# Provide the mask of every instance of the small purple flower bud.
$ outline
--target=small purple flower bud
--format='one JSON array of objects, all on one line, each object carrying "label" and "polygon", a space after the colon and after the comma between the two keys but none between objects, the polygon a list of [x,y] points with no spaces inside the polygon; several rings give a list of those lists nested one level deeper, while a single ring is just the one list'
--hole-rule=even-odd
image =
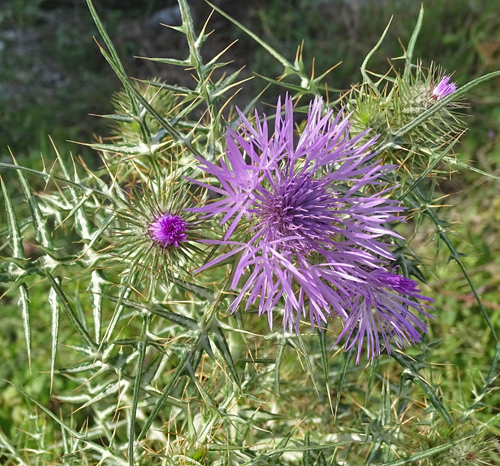
[{"label": "small purple flower bud", "polygon": [[433,88],[432,95],[438,100],[440,100],[452,93],[455,92],[457,87],[455,83],[449,83],[450,77],[445,75],[441,80],[438,85]]},{"label": "small purple flower bud", "polygon": [[154,219],[154,220],[149,226],[148,231],[153,241],[162,247],[166,248],[171,246],[178,247],[180,242],[184,242],[187,238],[186,232],[187,230],[186,223],[179,215],[163,214]]}]

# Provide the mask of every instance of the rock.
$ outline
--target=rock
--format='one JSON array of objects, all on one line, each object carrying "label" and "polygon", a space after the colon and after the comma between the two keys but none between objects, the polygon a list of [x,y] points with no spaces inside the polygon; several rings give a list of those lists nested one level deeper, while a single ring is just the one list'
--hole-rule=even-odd
[{"label": "rock", "polygon": [[178,26],[182,24],[182,20],[180,10],[178,5],[177,5],[162,9],[156,12],[148,19],[146,23],[147,27],[153,29],[157,29],[161,27],[161,24],[172,26]]}]

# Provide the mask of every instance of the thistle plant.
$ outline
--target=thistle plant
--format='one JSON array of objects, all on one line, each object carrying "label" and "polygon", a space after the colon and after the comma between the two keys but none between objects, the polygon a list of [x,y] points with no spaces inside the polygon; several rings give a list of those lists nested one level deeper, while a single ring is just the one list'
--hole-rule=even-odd
[{"label": "thistle plant", "polygon": [[[344,332],[353,340],[348,347],[359,341],[358,363],[366,333],[368,355],[380,354],[378,326],[389,351],[389,334],[398,346],[420,339],[410,321],[424,332],[425,324],[406,310],[407,305],[423,313],[419,302],[396,297],[397,293],[429,300],[416,292],[413,280],[400,278],[388,272],[385,261],[394,259],[387,246],[377,238],[398,235],[383,225],[402,220],[394,215],[404,210],[394,200],[386,199],[387,189],[370,194],[369,189],[379,185],[381,176],[395,168],[372,161],[375,154],[368,152],[375,140],[358,145],[364,134],[349,138],[350,121],[339,114],[333,119],[331,110],[322,115],[322,102],[318,98],[311,104],[306,125],[296,146],[293,142],[293,119],[292,98],[286,98],[283,119],[281,104],[277,105],[274,132],[268,128],[266,119],[255,129],[240,111],[242,129],[239,135],[228,129],[226,156],[229,163],[221,162],[221,168],[201,158],[202,169],[219,180],[221,188],[209,186],[205,183],[195,182],[222,196],[220,200],[194,210],[222,217],[221,224],[230,223],[224,238],[215,242],[219,244],[230,243],[238,247],[207,264],[199,270],[207,269],[224,259],[238,253],[240,257],[235,265],[231,288],[238,289],[238,282],[245,282],[229,309],[238,309],[245,296],[249,294],[246,307],[259,300],[259,315],[267,312],[269,325],[273,327],[273,311],[283,296],[283,327],[298,332],[301,318],[306,316],[307,307],[312,330],[328,323],[328,316],[338,316],[346,321]],[[228,241],[234,234],[240,238],[238,242]],[[359,321],[359,332],[352,333]],[[249,268],[252,274],[242,279]]]},{"label": "thistle plant", "polygon": [[123,220],[112,233],[110,251],[119,263],[128,265],[126,276],[136,277],[136,284],[144,280],[149,288],[154,288],[158,285],[166,287],[173,278],[179,278],[189,274],[197,265],[201,265],[206,248],[203,241],[210,237],[210,225],[198,219],[196,214],[188,211],[191,204],[189,187],[179,172],[172,172],[169,178],[157,168],[161,175],[158,181],[147,180],[141,190],[135,183],[126,205],[117,210],[117,219]]},{"label": "thistle plant", "polygon": [[[465,125],[460,118],[464,95],[474,86],[500,74],[492,73],[462,86],[437,68],[426,69],[412,57],[423,18],[423,9],[404,55],[403,69],[373,79],[366,67],[377,45],[361,65],[362,82],[331,101],[324,75],[307,76],[300,51],[293,63],[233,19],[284,67],[280,79],[267,78],[278,88],[273,112],[259,111],[259,96],[238,108],[229,108],[232,96],[242,84],[238,72],[218,75],[223,51],[205,62],[201,49],[209,34],[195,28],[187,0],[178,0],[183,25],[173,28],[186,37],[189,54],[186,59],[150,58],[156,62],[186,68],[197,77],[193,90],[154,79],[137,84],[128,76],[91,0],[86,0],[105,46],[99,48],[125,89],[113,97],[117,113],[102,116],[111,123],[112,136],[88,144],[101,156],[101,167],[90,167],[79,158],[57,152],[50,171],[1,162],[7,243],[0,268],[4,299],[16,300],[23,325],[28,360],[32,355],[32,327],[46,301],[51,316],[49,365],[32,371],[50,370],[49,392],[58,405],[56,409],[13,381],[17,396],[23,396],[37,410],[7,433],[0,424],[1,460],[7,464],[232,465],[447,464],[453,457],[465,465],[470,457],[494,465],[496,443],[488,429],[498,433],[491,407],[500,345],[494,347],[491,368],[467,399],[450,399],[434,374],[434,353],[442,342],[432,338],[432,328],[446,313],[425,281],[433,273],[428,258],[412,244],[424,219],[431,221],[437,246],[444,245],[466,278],[489,332],[496,330],[450,236],[450,227],[432,207],[439,199],[434,190],[439,178],[459,167],[478,171],[455,158],[451,152]],[[29,208],[23,209],[4,181],[10,173],[16,173]],[[35,195],[36,176],[46,181],[44,190]],[[24,242],[30,241],[37,254],[26,255]]]}]

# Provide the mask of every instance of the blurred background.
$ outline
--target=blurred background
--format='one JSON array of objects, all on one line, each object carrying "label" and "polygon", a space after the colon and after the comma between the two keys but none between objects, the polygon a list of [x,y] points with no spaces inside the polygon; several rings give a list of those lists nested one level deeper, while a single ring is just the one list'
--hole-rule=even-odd
[{"label": "blurred background", "polygon": [[[85,147],[67,141],[93,142],[95,135],[107,136],[111,133],[103,120],[91,115],[112,113],[111,96],[121,89],[120,83],[102,56],[93,38],[98,32],[83,0],[0,0],[0,161],[10,162],[9,147],[21,165],[41,167],[40,153],[50,165],[55,157],[48,135],[52,137],[60,152],[81,154],[88,165],[98,164],[97,156]],[[399,65],[398,60],[387,60],[401,56],[416,23],[421,2],[414,0],[256,0],[252,1],[212,0],[218,6],[261,37],[292,62],[302,40],[304,62],[310,73],[314,62],[316,76],[342,61],[328,76],[328,87],[347,90],[361,79],[359,68],[364,58],[377,42],[392,16],[393,20],[387,36],[370,63],[369,69],[382,74]],[[415,55],[428,67],[433,61],[453,76],[452,80],[460,86],[483,74],[500,69],[500,9],[498,0],[423,0],[425,16]],[[497,181],[466,171],[460,171],[441,181],[438,204],[455,206],[439,208],[440,216],[454,225],[456,246],[464,255],[464,262],[497,329],[500,318],[500,199]],[[171,84],[195,85],[189,71],[136,57],[186,58],[187,54],[184,36],[159,24],[179,24],[179,14],[175,0],[94,0],[95,5],[115,45],[129,76],[144,79],[157,77]],[[431,329],[431,338],[449,337],[439,350],[440,360],[451,359],[458,370],[477,372],[489,366],[495,347],[474,298],[458,267],[431,243],[435,230],[423,224],[414,244],[431,266],[427,272],[429,283],[435,293],[437,319]],[[466,121],[469,129],[455,149],[459,159],[490,173],[500,174],[500,77],[475,88],[467,98]],[[268,83],[257,75],[278,78],[282,67],[249,37],[218,13],[213,13],[207,31],[215,30],[204,45],[204,58],[209,59],[237,39],[225,56],[232,70],[244,67],[241,77],[252,77],[234,102],[246,102]],[[14,301],[8,296],[3,299],[2,331],[0,335],[0,352],[11,355],[0,369],[0,377],[12,381],[29,379],[29,393],[50,404],[46,388],[47,374],[36,373],[29,377],[21,319]],[[0,397],[0,427],[8,432],[19,395],[7,388]],[[38,368],[47,366],[50,349],[37,339],[36,327],[43,329],[50,325],[50,316],[34,316],[33,347],[37,349]],[[203,0],[188,0],[199,31],[212,10]],[[272,103],[283,90],[273,86],[263,95],[263,101]],[[443,382],[443,391],[458,386],[452,379]],[[6,220],[0,212],[0,227],[4,229]],[[25,202],[20,194],[17,198],[19,208]]]},{"label": "blurred background", "polygon": [[[47,148],[48,134],[65,148],[67,139],[90,142],[93,133],[104,135],[107,130],[103,121],[88,114],[104,114],[112,111],[110,96],[120,88],[120,84],[100,53],[93,37],[99,35],[84,0],[0,0],[0,157],[4,157],[7,144],[23,162]],[[331,88],[349,89],[350,85],[360,81],[359,67],[366,54],[374,46],[393,15],[393,21],[386,39],[370,63],[370,70],[385,73],[389,68],[388,58],[402,56],[402,45],[407,43],[416,21],[421,2],[414,0],[256,0],[252,2],[225,0],[214,0],[215,4],[253,31],[293,62],[298,45],[304,41],[303,57],[307,69],[311,70],[313,58],[316,75],[336,64],[342,62],[327,78]],[[434,61],[453,75],[453,80],[462,85],[472,78],[500,68],[500,11],[497,0],[424,0],[425,18],[415,55],[422,58],[424,66]],[[179,13],[176,0],[94,0],[95,5],[130,76],[143,79],[158,77],[172,84],[193,85],[191,74],[175,67],[134,57],[163,57],[186,58],[187,50],[183,35],[159,24],[179,24]],[[237,101],[245,101],[267,84],[253,73],[275,78],[282,72],[281,65],[251,39],[219,14],[214,12],[206,30],[214,31],[204,46],[205,57],[211,57],[237,39],[225,56],[232,69],[244,68],[242,76],[255,76],[244,88]],[[498,90],[500,83],[498,79],[476,89],[470,97],[474,118],[469,120],[472,129],[465,139],[473,151],[495,138],[500,117]],[[198,28],[206,21],[211,9],[203,0],[189,0]],[[281,90],[273,87],[266,95],[271,102]]]}]

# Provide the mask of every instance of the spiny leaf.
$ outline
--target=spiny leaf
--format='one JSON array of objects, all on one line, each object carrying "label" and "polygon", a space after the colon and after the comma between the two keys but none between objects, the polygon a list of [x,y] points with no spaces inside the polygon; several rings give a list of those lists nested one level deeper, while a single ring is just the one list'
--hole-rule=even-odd
[{"label": "spiny leaf", "polygon": [[100,118],[113,120],[115,121],[127,123],[134,123],[136,120],[130,116],[118,114],[106,114],[100,115],[96,114],[92,114],[92,116],[100,117]]},{"label": "spiny leaf", "polygon": [[[496,339],[496,333],[488,314],[473,284],[471,279],[460,258],[461,254],[455,249],[451,241],[448,237],[443,227],[443,223],[441,219],[439,219],[434,210],[435,209],[425,209],[424,214],[431,219],[438,228],[438,238],[444,242],[450,252],[452,258],[456,261],[468,283],[470,288],[473,293],[482,313],[484,318]],[[419,204],[420,201],[427,202],[425,197],[421,190],[418,187],[415,189],[416,199]]]},{"label": "spiny leaf", "polygon": [[78,410],[84,409],[109,396],[121,392],[119,391],[124,389],[125,381],[121,380],[123,381],[112,382],[105,385],[99,390],[98,389],[97,394],[79,407]]},{"label": "spiny leaf", "polygon": [[[166,401],[169,395],[177,383],[181,375],[183,374],[186,364],[191,356],[193,351],[185,351],[181,358],[175,371],[172,375],[170,380],[168,384],[163,391],[162,395],[160,397],[157,401],[144,426],[140,434],[136,437],[136,442],[140,442],[142,440],[149,430],[149,429]],[[194,346],[197,347],[197,341]]]},{"label": "spiny leaf", "polygon": [[[353,443],[353,439],[345,440],[340,440],[336,442],[324,443],[319,444],[311,446],[301,445],[293,445],[289,447],[281,448],[272,450],[272,453],[264,454],[258,458],[262,461],[266,461],[272,456],[277,454],[281,454],[291,452],[299,452],[320,450],[327,449],[333,449],[335,447]],[[210,446],[210,451],[227,451],[228,447],[227,445],[214,445],[216,444]],[[233,449],[244,450],[252,447],[246,447],[234,446]],[[242,463],[242,466],[248,466],[253,465],[256,463],[253,461],[245,463]],[[267,462],[262,464],[273,464],[268,462]]]},{"label": "spiny leaf", "polygon": [[461,439],[454,442],[445,443],[445,444],[419,452],[413,455],[394,461],[386,463],[381,464],[380,466],[402,466],[407,465],[416,464],[422,460],[437,455],[435,454],[441,453],[450,449],[454,446],[467,439],[467,437]]},{"label": "spiny leaf", "polygon": [[139,304],[124,298],[122,299],[116,297],[105,295],[101,295],[105,298],[114,302],[119,302],[123,305],[129,307],[140,310],[145,310],[164,318],[178,325],[194,330],[199,330],[199,325],[197,321],[188,317],[168,311],[163,305],[151,303],[145,304]]},{"label": "spiny leaf", "polygon": [[[310,450],[307,450],[303,452],[302,459],[302,466],[313,466],[313,460],[312,455]],[[306,431],[304,439],[304,445],[309,446],[310,446],[310,432]]]},{"label": "spiny leaf", "polygon": [[[176,85],[173,85],[159,81],[144,80],[140,80],[141,83],[145,83],[153,87],[161,87],[159,88],[172,91],[179,95],[185,94],[188,95],[194,92],[189,88]],[[103,115],[103,117],[110,117],[113,115]],[[156,60],[158,59],[144,58],[150,60]]]},{"label": "spiny leaf", "polygon": [[61,288],[54,278],[47,269],[44,269],[45,274],[50,284],[58,296],[62,305],[65,310],[68,317],[75,328],[80,334],[91,350],[95,351],[97,350],[97,346],[92,340],[90,336],[82,324],[77,318],[68,300],[64,294]]},{"label": "spiny leaf", "polygon": [[388,31],[392,21],[392,17],[377,43],[367,55],[364,60],[361,66],[360,70],[363,77],[364,83],[368,83],[373,91],[380,97],[380,92],[378,91],[377,86],[371,79],[366,71],[366,69],[368,62],[372,56],[378,49],[382,43]]},{"label": "spiny leaf", "polygon": [[353,348],[344,353],[344,356],[338,382],[337,394],[335,408],[335,416],[339,406],[345,379],[349,365],[354,353]]},{"label": "spiny leaf", "polygon": [[[290,83],[282,80],[278,80],[257,74],[257,76],[274,85],[288,89],[297,93],[295,96],[301,96],[310,93],[314,94],[316,90],[312,91],[312,89],[295,84]],[[323,85],[316,86],[317,90],[326,91],[326,87]],[[328,91],[335,91],[335,89],[328,87]]]},{"label": "spiny leaf", "polygon": [[452,257],[456,261],[468,283],[469,286],[472,291],[484,317],[495,338],[496,338],[496,333],[492,323],[488,314],[471,280],[469,275],[460,258],[460,254],[453,246],[450,240],[444,231],[439,231],[438,233],[440,238],[444,241],[450,251]]},{"label": "spiny leaf", "polygon": [[192,283],[172,277],[172,281],[177,285],[186,290],[192,293],[199,298],[206,300],[210,302],[215,302],[217,299],[217,294],[205,287]]},{"label": "spiny leaf", "polygon": [[[296,431],[296,430],[295,426],[294,428],[290,429],[289,433],[283,437],[276,447],[276,450],[281,450],[285,449],[288,443],[289,442]],[[274,457],[274,455],[270,456],[269,460],[272,460],[273,462],[268,464],[278,464],[278,459],[282,456],[283,452],[281,453],[277,453]]]},{"label": "spiny leaf", "polygon": [[302,354],[306,363],[307,368],[315,389],[318,394],[316,379],[308,350],[304,342],[300,333],[298,333],[294,339],[289,338],[288,341],[292,346],[299,350]]},{"label": "spiny leaf", "polygon": [[285,70],[289,70],[297,73],[300,71],[285,58],[271,47],[258,36],[244,26],[226,13],[208,1],[207,2],[212,8],[234,24],[243,31],[256,41],[260,45],[266,50],[277,60],[284,66]]},{"label": "spiny leaf", "polygon": [[404,80],[409,79],[411,71],[414,49],[420,32],[423,21],[424,12],[423,3],[421,6],[417,23],[409,41],[405,56],[406,61],[404,73]]},{"label": "spiny leaf", "polygon": [[98,144],[82,144],[97,150],[129,155],[143,156],[147,156],[159,151],[173,143],[170,141],[160,143],[156,144],[140,144],[135,146],[129,145]]},{"label": "spiny leaf", "polygon": [[212,325],[211,331],[212,335],[212,339],[229,369],[231,373],[233,382],[239,386],[240,384],[238,373],[235,366],[227,341],[222,330],[216,320]]},{"label": "spiny leaf", "polygon": [[94,331],[95,336],[95,340],[98,344],[100,341],[101,322],[102,316],[102,289],[104,284],[108,283],[101,270],[93,270],[91,276],[91,280],[87,289],[90,293],[90,299],[93,311]]},{"label": "spiny leaf", "polygon": [[[19,457],[15,447],[11,443],[7,437],[3,433],[0,429],[0,446],[2,450],[2,454],[7,457],[9,456],[15,460],[18,466],[29,466]],[[4,464],[9,464],[9,462],[5,461]]]},{"label": "spiny leaf", "polygon": [[419,369],[416,362],[398,351],[392,351],[391,355],[404,369],[404,373],[422,389],[425,393],[442,418],[448,425],[452,425],[453,421],[450,415],[442,403],[438,395],[434,386],[430,383],[419,373]]},{"label": "spiny leaf", "polygon": [[373,462],[375,459],[379,458],[382,454],[383,445],[384,443],[382,439],[378,438],[376,438],[372,443],[369,453],[366,460],[364,464],[364,466],[370,466]]},{"label": "spiny leaf", "polygon": [[[9,243],[12,249],[12,258],[25,259],[25,255],[22,236],[14,212],[13,206],[4,182],[0,176],[0,181],[4,197],[5,207],[7,218],[9,234]],[[26,286],[23,282],[19,288],[19,293],[18,306],[21,312],[24,334],[26,342],[27,352],[30,370],[31,372],[31,328],[29,318],[29,304],[28,291]]]},{"label": "spiny leaf", "polygon": [[[32,224],[32,220],[31,216],[27,216],[27,217],[17,222],[17,224],[21,232],[26,227],[31,224]],[[3,238],[7,237],[10,233],[10,229],[7,225],[7,227],[1,230],[0,231],[0,237]],[[5,243],[8,244],[8,243],[9,242]]]},{"label": "spiny leaf", "polygon": [[[110,53],[110,56],[108,61],[116,72],[124,76],[127,76],[114,46],[103,25],[95,9],[91,0],[87,0],[87,4],[96,25]],[[140,116],[138,109],[137,103],[133,95],[130,91],[130,87],[125,86],[125,90],[132,106],[132,111],[136,118]],[[147,140],[147,131],[141,118],[139,120],[141,131],[144,140]]]},{"label": "spiny leaf", "polygon": [[165,130],[175,141],[185,146],[195,155],[199,157],[202,157],[201,153],[196,149],[184,135],[176,130],[170,122],[157,112],[135,87],[131,85],[128,77],[118,69],[114,65],[110,59],[108,54],[101,48],[101,52],[113,69],[124,86],[150,114]]},{"label": "spiny leaf", "polygon": [[[389,379],[384,379],[381,394],[379,415],[376,422],[377,422],[375,429],[375,440],[372,444],[369,454],[365,462],[365,466],[371,465],[376,459],[381,457],[385,450],[386,454],[385,458],[387,459],[387,451],[391,456],[391,425],[393,424],[391,421],[391,410],[390,387]],[[376,431],[379,427],[383,428],[382,433]]]},{"label": "spiny leaf", "polygon": [[317,330],[319,339],[320,347],[321,366],[323,370],[323,374],[325,381],[326,389],[331,411],[334,412],[333,409],[331,397],[331,392],[329,380],[329,366],[328,361],[326,340],[327,328],[321,328]]},{"label": "spiny leaf", "polygon": [[[204,334],[200,335],[201,339],[200,340],[202,349],[209,355],[209,357],[215,360],[215,356],[212,349],[210,342],[210,339],[205,335]],[[196,370],[197,366],[198,365],[192,365],[193,369]]]},{"label": "spiny leaf", "polygon": [[90,240],[91,236],[92,229],[86,215],[83,211],[83,207],[92,195],[91,193],[87,192],[82,195],[80,199],[73,195],[73,207],[61,223],[63,223],[74,215],[75,217],[75,231],[82,239],[86,240]]},{"label": "spiny leaf", "polygon": [[399,201],[401,201],[417,187],[422,181],[426,179],[428,174],[432,172],[432,171],[445,156],[451,151],[454,146],[458,141],[458,139],[454,139],[444,150],[440,151],[432,156],[429,164],[419,177],[414,181],[412,181],[410,187],[401,194],[398,198]]},{"label": "spiny leaf", "polygon": [[101,460],[111,459],[113,461],[123,466],[129,466],[127,461],[114,453],[109,449],[92,441],[82,434],[70,428],[66,424],[47,408],[38,402],[32,397],[17,386],[13,385],[22,395],[34,404],[59,425],[73,436],[86,444],[91,449],[97,452],[101,455]]},{"label": "spiny leaf", "polygon": [[[83,239],[90,240],[92,232],[92,228],[88,219],[83,210],[83,206],[88,199],[92,196],[92,193],[88,191],[83,193],[80,200],[78,200],[78,194],[73,185],[69,185],[69,189],[71,196],[71,201],[74,206],[66,218],[69,218],[75,215],[75,232]],[[60,165],[63,171],[65,178],[69,179],[73,179],[64,159],[60,154],[51,137],[50,139],[57,156]],[[76,174],[76,167],[75,172]]]},{"label": "spiny leaf", "polygon": [[274,390],[279,396],[280,392],[280,369],[284,354],[285,349],[287,344],[286,338],[284,337],[278,339],[278,348],[276,356],[274,372]]},{"label": "spiny leaf", "polygon": [[136,418],[143,372],[144,361],[147,347],[147,333],[149,329],[150,316],[144,316],[140,339],[138,346],[138,359],[136,367],[136,375],[133,388],[132,404],[130,412],[128,451],[129,465],[134,466],[134,455],[135,433],[135,428]]},{"label": "spiny leaf", "polygon": [[13,206],[7,190],[2,177],[0,177],[0,181],[4,197],[5,207],[7,215],[8,228],[9,234],[9,245],[11,246],[13,253],[13,257],[18,258],[24,259],[25,257],[24,248],[22,242],[22,236],[17,221],[15,217]]},{"label": "spiny leaf", "polygon": [[[50,375],[51,377],[50,392],[52,392],[54,370],[55,364],[55,360],[57,349],[59,333],[59,299],[56,292],[52,287],[49,292],[48,299],[49,304],[51,311],[52,318],[51,333],[51,356]],[[58,284],[59,280],[55,277],[54,282]]]},{"label": "spiny leaf", "polygon": [[157,58],[139,57],[139,58],[148,60],[149,61],[158,62],[158,63],[174,65],[175,66],[188,67],[192,65],[191,60],[187,59],[183,60],[168,58]]},{"label": "spiny leaf", "polygon": [[444,159],[446,162],[450,164],[450,166],[454,166],[455,165],[485,176],[498,180],[500,180],[500,177],[488,172],[486,172],[470,165],[464,163],[454,157],[446,157],[445,155]]},{"label": "spiny leaf", "polygon": [[[134,107],[133,111],[136,116],[139,117],[135,102],[140,103],[150,114],[172,137],[175,141],[180,143],[186,147],[195,155],[202,156],[198,150],[192,146],[190,142],[169,123],[163,116],[158,113],[142,95],[131,83],[121,63],[114,47],[93,5],[91,0],[86,0],[95,23],[110,52],[109,54],[100,46],[101,52],[112,68],[122,83]],[[141,131],[144,141],[149,141],[149,134],[143,129],[141,123]],[[138,122],[142,123],[142,119]]]},{"label": "spiny leaf", "polygon": [[[121,317],[123,311],[125,307],[122,301],[130,296],[132,289],[128,285],[130,279],[133,278],[128,275],[122,277],[120,284],[120,291],[119,296],[117,301],[110,299],[113,301],[117,303],[117,304],[114,310],[113,315],[104,335],[104,341],[107,341],[111,339],[111,336],[117,324]],[[109,297],[103,295],[103,297],[109,299]]]},{"label": "spiny leaf", "polygon": [[81,183],[66,179],[62,177],[55,175],[50,174],[46,172],[36,170],[26,167],[20,166],[16,164],[11,164],[0,162],[0,168],[9,169],[14,169],[18,172],[24,172],[36,175],[42,177],[47,183],[52,179],[56,181],[60,181],[69,184],[85,191],[89,191],[104,197],[108,200],[114,204],[116,204],[118,200],[113,196],[103,191],[86,186]]},{"label": "spiny leaf", "polygon": [[[186,364],[186,371],[194,383],[201,397],[207,408],[212,411],[216,411],[216,407],[214,403],[198,379],[195,374],[194,369],[188,361]],[[191,425],[190,428],[191,433],[195,436],[196,432],[193,424],[189,421]]]},{"label": "spiny leaf", "polygon": [[[461,254],[455,249],[451,241],[446,234],[447,223],[440,219],[432,208],[424,208],[422,214],[424,215],[431,219],[431,220],[437,227],[437,237],[445,243],[450,253],[450,257],[456,261],[468,283],[470,288],[473,293],[484,318],[496,339],[496,333],[488,314],[473,284],[471,279],[464,266],[460,258]],[[421,209],[431,203],[432,201],[426,197],[419,187],[416,187],[413,193],[412,199],[407,199],[411,206],[416,209]],[[438,240],[438,249],[440,245]]]},{"label": "spiny leaf", "polygon": [[96,371],[101,369],[103,364],[102,361],[95,359],[95,355],[87,361],[77,364],[71,365],[70,367],[58,369],[56,373],[63,374],[80,373],[90,371]]},{"label": "spiny leaf", "polygon": [[495,378],[497,367],[498,362],[500,358],[500,340],[498,340],[497,343],[489,372],[484,383],[484,387],[476,398],[475,402],[469,410],[475,409],[481,400],[490,390],[492,384]]},{"label": "spiny leaf", "polygon": [[20,308],[22,317],[25,338],[27,349],[27,353],[29,364],[30,370],[31,372],[31,331],[29,311],[29,303],[28,290],[24,282],[19,288],[19,292],[18,307]]},{"label": "spiny leaf", "polygon": [[151,361],[147,367],[144,371],[142,378],[142,385],[146,385],[152,382],[158,374],[158,372],[162,366],[162,362],[166,359],[166,355],[162,353],[158,353]]},{"label": "spiny leaf", "polygon": [[[51,235],[46,226],[46,221],[42,214],[37,201],[21,170],[18,170],[17,172],[21,182],[22,188],[29,205],[32,214],[33,222],[33,226],[35,230],[35,235],[38,242],[48,249],[55,250]],[[17,162],[15,162],[16,166]]]},{"label": "spiny leaf", "polygon": [[75,289],[74,298],[74,302],[76,314],[77,317],[80,321],[85,329],[87,330],[87,325],[84,313],[80,299],[80,292],[79,283],[77,283],[77,285]]},{"label": "spiny leaf", "polygon": [[99,227],[93,234],[88,244],[86,249],[83,253],[82,255],[86,254],[89,252],[96,242],[101,236],[101,235],[106,229],[110,224],[117,214],[113,212],[104,218]]}]

